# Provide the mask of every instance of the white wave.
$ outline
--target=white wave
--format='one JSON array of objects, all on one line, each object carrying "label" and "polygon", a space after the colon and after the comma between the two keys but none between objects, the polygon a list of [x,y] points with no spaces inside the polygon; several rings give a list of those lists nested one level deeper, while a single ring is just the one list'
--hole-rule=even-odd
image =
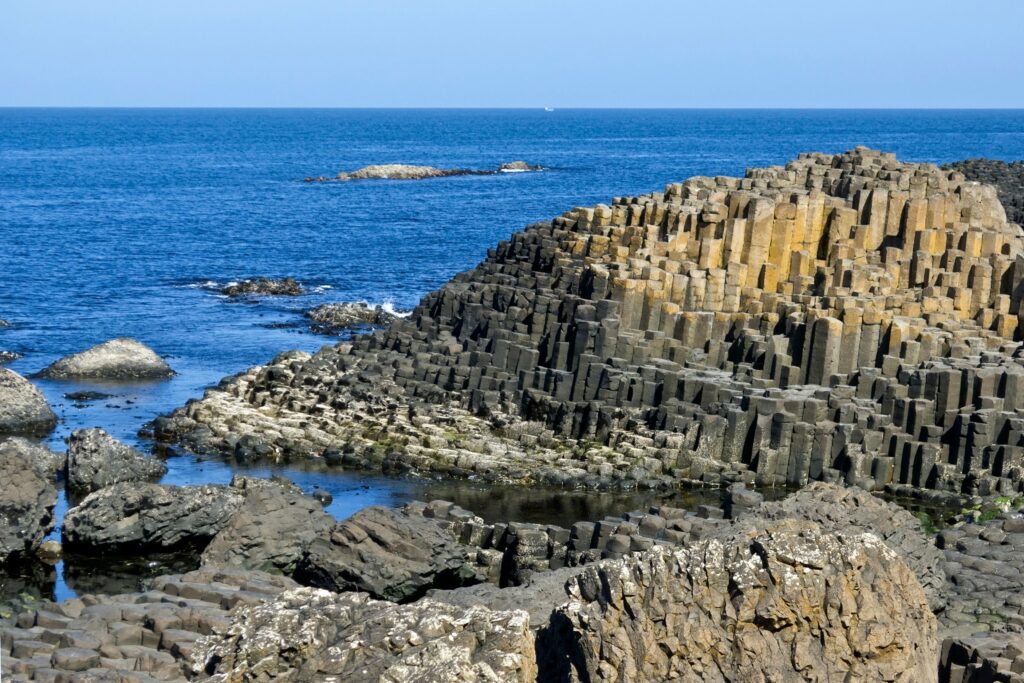
[{"label": "white wave", "polygon": [[379,308],[386,313],[387,313],[396,317],[403,318],[410,316],[412,312],[411,310],[397,310],[392,302],[386,301],[381,304],[368,304],[374,308]]}]

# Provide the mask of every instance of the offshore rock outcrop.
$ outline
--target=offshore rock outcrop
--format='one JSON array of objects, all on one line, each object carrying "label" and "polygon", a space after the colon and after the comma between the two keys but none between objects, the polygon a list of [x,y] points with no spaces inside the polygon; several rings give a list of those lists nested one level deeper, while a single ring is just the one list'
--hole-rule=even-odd
[{"label": "offshore rock outcrop", "polygon": [[306,312],[305,316],[312,321],[311,328],[316,332],[326,334],[337,334],[345,330],[357,327],[370,326],[384,326],[393,321],[397,316],[382,306],[373,306],[363,302],[349,302],[345,303],[326,303]]},{"label": "offshore rock outcrop", "polygon": [[994,189],[931,165],[902,163],[891,155],[860,148],[840,155],[804,154],[785,166],[749,170],[744,178],[698,177],[641,197],[625,197],[532,226],[491,251],[487,260],[423,299],[410,317],[393,322],[388,329],[312,355],[288,354],[230,380],[154,425],[158,437],[242,457],[320,457],[355,466],[424,470],[493,480],[591,486],[675,486],[684,481],[803,485],[812,480],[838,481],[906,493],[932,491],[935,498],[1018,492],[1024,487],[1024,425],[1016,411],[1024,406],[1024,371],[1018,314],[1024,297],[1024,243],[1018,226],[1008,223]]},{"label": "offshore rock outcrop", "polygon": [[289,277],[278,279],[260,277],[253,279],[248,279],[230,283],[220,290],[223,295],[233,298],[239,298],[253,296],[299,296],[306,292],[301,284],[293,278]]},{"label": "offshore rock outcrop", "polygon": [[310,177],[305,178],[305,182],[318,182],[362,180],[375,179],[382,180],[420,180],[430,178],[479,175],[493,175],[499,173],[511,173],[543,170],[542,166],[529,164],[523,161],[514,161],[501,164],[497,169],[471,169],[461,168],[445,169],[422,165],[392,164],[369,165],[354,171],[339,173],[332,178],[324,176]]},{"label": "offshore rock outcrop", "polygon": [[164,379],[174,375],[174,371],[164,360],[151,349],[140,342],[129,338],[118,338],[97,345],[86,350],[60,359],[38,373],[38,377],[50,379],[69,380],[130,381]]}]

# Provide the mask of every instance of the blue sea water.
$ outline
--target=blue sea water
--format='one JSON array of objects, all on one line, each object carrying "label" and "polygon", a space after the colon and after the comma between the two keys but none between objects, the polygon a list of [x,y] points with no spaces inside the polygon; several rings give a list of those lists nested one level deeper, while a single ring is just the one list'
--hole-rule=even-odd
[{"label": "blue sea water", "polygon": [[[71,429],[97,425],[134,444],[143,423],[201,394],[203,388],[287,349],[313,350],[332,340],[310,333],[302,323],[301,312],[322,302],[361,300],[410,308],[426,293],[485,257],[489,247],[532,222],[616,196],[648,192],[693,175],[741,174],[746,167],[784,163],[801,151],[838,152],[861,144],[892,151],[905,160],[941,162],[980,156],[1010,160],[1024,158],[1024,111],[632,110],[418,110],[0,109],[0,317],[13,323],[0,331],[0,348],[25,354],[9,367],[27,375],[59,357],[117,336],[134,336],[167,357],[179,374],[167,382],[116,388],[38,381],[62,420],[50,441],[58,449]],[[392,503],[432,493],[422,483],[349,473],[289,471],[307,490],[318,484],[336,494],[332,512],[342,517],[367,504]],[[544,172],[397,181],[308,184],[301,179],[383,162],[484,169],[519,159],[546,167]],[[588,503],[562,495],[513,503],[514,496],[470,495],[495,516],[515,513],[540,520],[585,515]],[[234,303],[216,294],[215,286],[250,276],[295,277],[311,290],[307,296]],[[172,457],[167,482],[229,481],[233,467],[216,459]],[[110,399],[84,404],[66,400],[64,393],[93,388],[112,394]]]}]

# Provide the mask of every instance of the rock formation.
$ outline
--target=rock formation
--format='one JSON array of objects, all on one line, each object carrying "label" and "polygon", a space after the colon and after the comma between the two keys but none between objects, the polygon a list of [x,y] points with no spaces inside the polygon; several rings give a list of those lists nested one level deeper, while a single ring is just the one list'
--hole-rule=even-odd
[{"label": "rock formation", "polygon": [[306,317],[313,321],[311,326],[314,331],[326,334],[335,334],[354,327],[367,326],[383,326],[388,324],[396,318],[394,314],[379,306],[371,306],[363,302],[352,302],[350,303],[331,303],[323,304],[305,313]]},{"label": "rock formation", "polygon": [[225,526],[242,503],[243,493],[221,486],[178,486],[131,482],[121,482],[92,493],[65,515],[63,530],[64,543],[69,548],[94,552],[114,552],[138,554],[153,550],[173,550],[181,548],[202,548]]},{"label": "rock formation", "polygon": [[237,567],[291,575],[305,552],[316,538],[328,536],[335,523],[334,518],[325,513],[317,500],[304,495],[299,488],[287,481],[262,480],[236,476],[230,487],[244,493],[244,500],[202,553],[203,565]]},{"label": "rock formation", "polygon": [[41,436],[49,433],[56,425],[57,419],[42,393],[26,379],[13,371],[0,367],[0,436],[8,434],[21,434]]},{"label": "rock formation", "polygon": [[1000,160],[986,159],[971,159],[943,165],[944,169],[961,172],[969,180],[990,184],[996,187],[999,198],[1007,213],[1008,221],[1024,225],[1024,161],[1016,161],[1009,163]]},{"label": "rock formation", "polygon": [[172,376],[174,372],[164,360],[144,344],[129,338],[119,338],[102,343],[84,351],[60,359],[38,373],[39,377],[64,380],[91,380],[124,381],[162,379]]},{"label": "rock formation", "polygon": [[400,602],[418,598],[430,588],[454,587],[481,581],[468,548],[459,543],[443,526],[433,519],[372,505],[337,525],[326,537],[313,539],[294,576],[302,584],[338,591],[361,590],[376,598]]},{"label": "rock formation", "polygon": [[305,291],[301,284],[293,278],[289,277],[278,279],[261,277],[259,278],[243,280],[231,283],[221,289],[221,293],[229,297],[236,298],[251,296],[295,296],[302,295]]},{"label": "rock formation", "polygon": [[293,354],[234,378],[155,425],[157,435],[199,448],[279,459],[319,456],[336,448],[347,464],[401,471],[415,469],[501,481],[628,487],[740,481],[801,486],[815,479],[951,497],[1017,492],[1024,486],[1024,431],[1018,415],[1024,371],[1018,316],[1024,296],[1024,243],[1018,226],[1008,223],[994,189],[931,165],[902,163],[889,154],[858,148],[840,155],[804,154],[785,166],[749,170],[744,178],[697,177],[641,197],[625,197],[532,226],[492,250],[487,260],[423,299],[410,317],[393,322],[387,330],[305,357]]},{"label": "rock formation", "polygon": [[19,457],[25,458],[49,481],[55,480],[58,474],[65,470],[66,454],[55,452],[35,441],[22,437],[8,437],[0,440],[0,453],[17,453]]},{"label": "rock formation", "polygon": [[15,352],[3,350],[0,350],[0,365],[7,364],[19,359],[22,358],[22,354]]},{"label": "rock formation", "polygon": [[824,533],[815,523],[787,520],[774,525],[743,525],[721,538],[712,538],[687,549],[671,551],[656,547],[640,555],[592,567],[568,583],[571,599],[552,621],[554,650],[567,645],[571,680],[602,681],[728,681],[839,680],[924,682],[937,680],[936,621],[913,574],[896,554],[871,534]]},{"label": "rock formation", "polygon": [[88,493],[119,482],[134,481],[138,482],[159,480],[167,471],[167,467],[159,460],[148,458],[138,451],[112,438],[102,429],[78,429],[69,436],[66,471],[66,481],[69,489],[77,493]]},{"label": "rock formation", "polygon": [[370,165],[351,172],[341,172],[332,178],[324,176],[310,177],[305,178],[305,182],[319,182],[361,180],[372,179],[401,180],[419,180],[429,178],[477,175],[493,175],[497,173],[534,171],[544,170],[542,166],[527,164],[524,160],[502,163],[497,170],[478,170],[461,168],[443,169],[430,166],[401,164],[392,164]]},{"label": "rock formation", "polygon": [[370,599],[364,594],[336,595],[322,590],[305,588],[284,592],[271,602],[245,607],[236,612],[227,631],[199,640],[192,657],[196,669],[210,675],[211,681],[291,681],[334,680],[352,683],[449,681],[454,682],[531,683],[536,680],[536,663],[527,615],[523,612],[498,612],[479,607],[461,608],[426,600],[405,607]]},{"label": "rock formation", "polygon": [[37,458],[37,454],[19,442],[2,442],[0,446],[0,566],[10,563],[30,561],[46,536],[54,528],[54,517],[53,512],[57,502],[57,495],[50,463]]}]

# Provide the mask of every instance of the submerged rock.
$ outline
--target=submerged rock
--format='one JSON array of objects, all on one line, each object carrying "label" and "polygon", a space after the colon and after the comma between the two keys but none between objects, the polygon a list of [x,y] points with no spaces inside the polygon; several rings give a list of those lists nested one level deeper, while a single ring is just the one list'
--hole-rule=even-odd
[{"label": "submerged rock", "polygon": [[639,555],[594,565],[569,582],[570,601],[558,610],[540,643],[571,672],[571,680],[604,681],[663,681],[668,679],[718,681],[844,680],[926,682],[937,680],[938,647],[935,617],[928,608],[926,596],[906,564],[874,535],[825,531],[812,522],[789,520],[776,523],[743,524],[723,536],[702,541],[686,549],[653,548]]},{"label": "submerged rock", "polygon": [[21,442],[0,442],[0,564],[28,561],[33,557],[47,535],[54,527],[54,517],[53,512],[57,502],[57,493],[48,463],[40,461],[32,449],[24,448]]},{"label": "submerged rock", "polygon": [[100,428],[77,430],[70,435],[67,462],[67,485],[74,492],[92,492],[119,482],[136,481],[157,481],[168,471],[166,465],[158,460],[147,457],[137,450],[114,439]]},{"label": "submerged rock", "polygon": [[288,591],[267,603],[242,607],[234,613],[229,627],[196,643],[193,668],[217,681],[291,681],[334,680],[350,683],[405,682],[458,682],[533,683],[537,676],[533,637],[525,611],[494,611],[479,607],[462,608],[426,600],[402,606],[370,599],[366,594],[337,595],[311,587]]},{"label": "submerged rock", "polygon": [[0,368],[0,435],[8,434],[43,435],[48,434],[57,425],[57,418],[41,392],[24,377],[8,369]]},{"label": "submerged rock", "polygon": [[243,502],[243,493],[220,485],[179,486],[132,482],[121,482],[93,492],[65,515],[63,533],[65,546],[71,549],[90,552],[112,551],[137,554],[153,550],[173,550],[181,548],[203,548],[228,522]]},{"label": "submerged rock", "polygon": [[312,542],[319,537],[327,537],[336,522],[332,516],[324,512],[319,500],[305,495],[292,482],[236,477],[230,486],[244,493],[244,500],[227,523],[217,534],[202,553],[203,565],[238,567],[290,575]]},{"label": "submerged rock", "polygon": [[379,306],[371,306],[364,302],[352,302],[350,303],[331,303],[323,304],[305,313],[305,316],[314,322],[311,326],[314,331],[329,334],[334,334],[349,328],[367,325],[380,326],[385,326],[395,319],[396,315]]},{"label": "submerged rock", "polygon": [[301,284],[295,279],[290,277],[275,279],[261,277],[232,283],[222,288],[220,293],[233,298],[248,296],[301,296],[305,291]]},{"label": "submerged rock", "polygon": [[118,338],[95,346],[85,351],[62,358],[41,371],[37,376],[52,379],[125,381],[162,379],[172,376],[174,372],[166,362],[152,350],[138,341],[128,338]]},{"label": "submerged rock", "polygon": [[440,522],[389,508],[374,506],[364,509],[335,526],[328,536],[314,540],[295,572],[295,579],[303,584],[338,591],[362,590],[376,598],[399,602],[415,599],[431,588],[451,588],[480,582],[484,578],[478,575],[469,549],[456,541]]}]

